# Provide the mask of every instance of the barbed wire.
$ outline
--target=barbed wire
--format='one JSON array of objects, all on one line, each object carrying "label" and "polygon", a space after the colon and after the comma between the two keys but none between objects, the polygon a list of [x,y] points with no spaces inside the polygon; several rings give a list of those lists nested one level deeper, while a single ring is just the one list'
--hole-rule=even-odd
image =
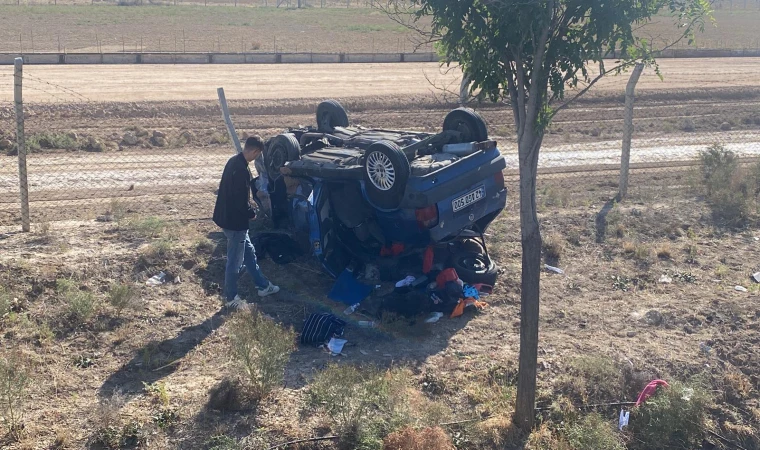
[{"label": "barbed wire", "polygon": [[91,102],[92,100],[80,93],[72,89],[62,86],[58,84],[49,82],[41,79],[32,75],[24,74],[23,77],[24,80],[29,80],[41,83],[59,89],[63,91],[71,94],[78,97],[87,102]]}]

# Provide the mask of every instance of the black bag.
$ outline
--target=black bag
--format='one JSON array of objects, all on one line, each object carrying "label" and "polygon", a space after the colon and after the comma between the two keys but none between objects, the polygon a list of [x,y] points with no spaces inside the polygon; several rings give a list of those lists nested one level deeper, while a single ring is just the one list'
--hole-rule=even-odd
[{"label": "black bag", "polygon": [[300,339],[301,344],[308,345],[306,344],[319,345],[323,344],[333,337],[339,337],[343,335],[344,329],[346,322],[331,314],[327,313],[316,313],[309,316],[304,323]]},{"label": "black bag", "polygon": [[266,232],[260,233],[253,237],[252,242],[256,251],[257,258],[264,260],[268,254],[276,264],[284,265],[294,261],[303,254],[296,241],[289,236],[282,233]]}]

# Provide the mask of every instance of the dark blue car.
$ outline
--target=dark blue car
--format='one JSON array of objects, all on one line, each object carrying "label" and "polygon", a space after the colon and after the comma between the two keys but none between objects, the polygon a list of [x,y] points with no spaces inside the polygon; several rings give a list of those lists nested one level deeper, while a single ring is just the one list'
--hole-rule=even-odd
[{"label": "dark blue car", "polygon": [[484,120],[472,109],[459,108],[450,112],[444,120],[442,132],[437,134],[351,127],[346,112],[339,103],[331,100],[320,104],[317,111],[317,127],[292,129],[269,140],[263,158],[264,171],[269,180],[273,212],[287,210],[288,224],[294,229],[297,240],[308,246],[330,274],[336,276],[352,262],[397,265],[404,257],[435,254],[436,261],[455,268],[467,282],[493,284],[497,269],[488,256],[483,235],[488,226],[506,206],[507,195],[502,172],[506,164],[494,141],[489,141]]}]

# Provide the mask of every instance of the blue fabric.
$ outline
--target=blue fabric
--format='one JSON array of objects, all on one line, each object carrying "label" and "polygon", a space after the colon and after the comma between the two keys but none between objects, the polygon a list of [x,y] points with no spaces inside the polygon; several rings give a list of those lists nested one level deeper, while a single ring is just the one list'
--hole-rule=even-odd
[{"label": "blue fabric", "polygon": [[238,294],[237,283],[240,268],[244,262],[248,272],[252,277],[256,285],[260,289],[264,289],[268,287],[269,281],[264,277],[258,264],[254,248],[251,242],[248,234],[248,230],[238,231],[228,230],[224,229],[223,231],[227,239],[227,259],[226,263],[224,293],[226,300],[230,301]]},{"label": "blue fabric", "polygon": [[346,269],[338,277],[332,289],[328,295],[330,299],[350,305],[358,304],[370,294],[372,287],[361,283],[356,280],[353,272]]},{"label": "blue fabric", "polygon": [[463,293],[465,298],[473,298],[477,300],[481,297],[479,297],[479,292],[473,287],[469,285],[464,285],[464,288]]}]

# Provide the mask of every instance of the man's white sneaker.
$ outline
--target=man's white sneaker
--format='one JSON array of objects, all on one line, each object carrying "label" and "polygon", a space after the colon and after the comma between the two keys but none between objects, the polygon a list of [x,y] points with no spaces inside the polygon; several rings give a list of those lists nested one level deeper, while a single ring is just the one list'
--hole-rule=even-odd
[{"label": "man's white sneaker", "polygon": [[264,289],[258,290],[258,296],[261,297],[266,297],[270,295],[278,293],[280,289],[278,286],[274,285],[270,282],[268,286]]},{"label": "man's white sneaker", "polygon": [[243,310],[248,309],[248,305],[246,301],[242,299],[239,295],[236,295],[235,298],[225,303],[225,307],[226,307],[232,310]]}]

